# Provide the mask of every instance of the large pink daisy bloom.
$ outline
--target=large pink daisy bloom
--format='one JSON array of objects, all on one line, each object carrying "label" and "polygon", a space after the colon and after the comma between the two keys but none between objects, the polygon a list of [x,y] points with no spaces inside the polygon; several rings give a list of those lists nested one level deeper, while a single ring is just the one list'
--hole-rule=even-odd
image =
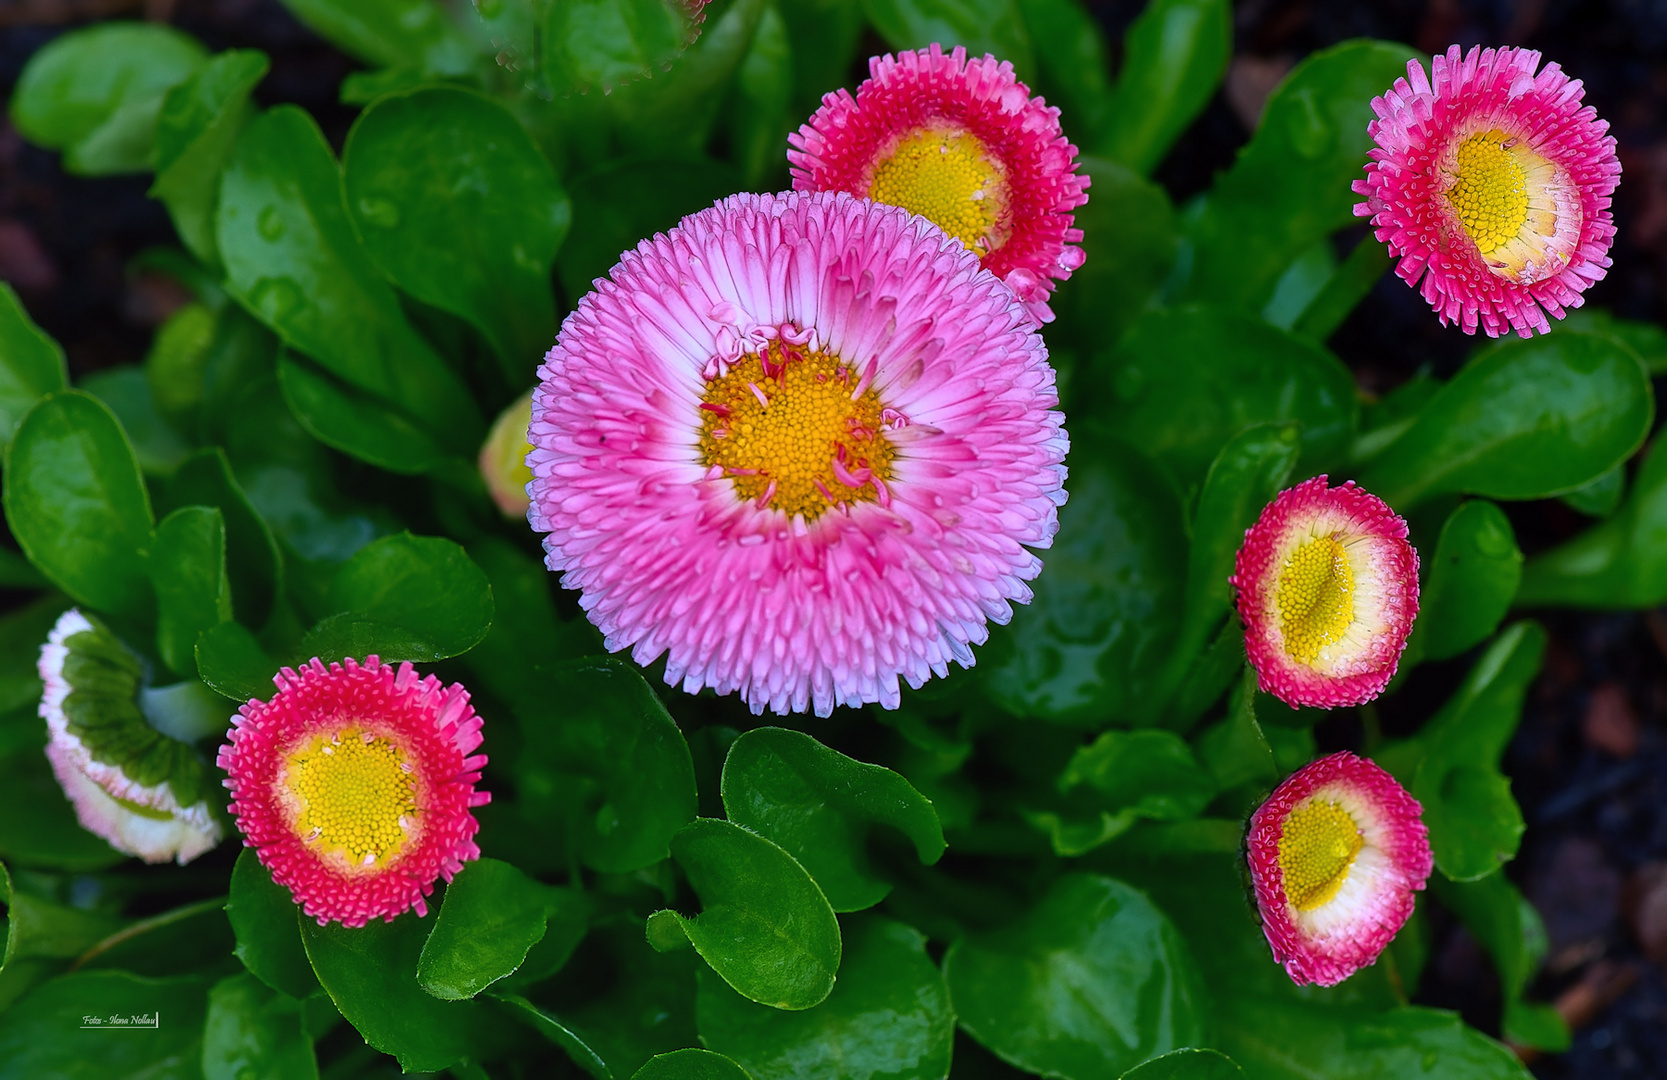
[{"label": "large pink daisy bloom", "polygon": [[1423,889],[1434,865],[1420,804],[1380,766],[1342,751],[1311,763],[1285,780],[1252,816],[1248,837],[1249,862],[1265,935],[1276,958],[1296,984],[1334,985],[1375,960],[1413,913],[1415,892]]},{"label": "large pink daisy bloom", "polygon": [[1245,628],[1247,653],[1259,676],[1259,687],[1293,706],[1335,707],[1362,703],[1376,697],[1394,674],[1418,609],[1418,555],[1407,539],[1407,524],[1377,497],[1349,482],[1331,490],[1322,474],[1280,494],[1246,533],[1230,582],[1238,591],[1238,609]]},{"label": "large pink daisy bloom", "polygon": [[917,687],[953,659],[968,667],[990,620],[1005,622],[1042,564],[1025,546],[1047,548],[1057,527],[1067,442],[1045,346],[1011,291],[979,267],[978,258],[921,217],[843,194],[735,195],[638,245],[578,304],[540,370],[530,430],[531,524],[546,536],[547,558],[615,650],[629,648],[644,666],[665,654],[667,683],[741,694],[755,713],[899,701],[899,677]]},{"label": "large pink daisy bloom", "polygon": [[412,907],[422,916],[437,878],[451,879],[465,861],[479,857],[473,808],[490,802],[489,793],[475,791],[486,756],[471,753],[482,743],[481,723],[461,685],[444,686],[433,676],[419,677],[408,662],[393,668],[370,656],[361,664],[350,658],[327,668],[316,658],[297,672],[286,667],[274,679],[278,692],[267,702],[253,700],[241,707],[217,759],[232,795],[232,811],[246,840],[279,884],[287,886],[306,913],[323,925],[333,919],[353,928],[379,916],[389,921]]},{"label": "large pink daisy bloom", "polygon": [[1480,327],[1491,337],[1513,329],[1524,337],[1550,329],[1545,312],[1559,318],[1582,303],[1581,291],[1604,276],[1615,230],[1608,207],[1620,173],[1615,141],[1590,106],[1582,106],[1583,86],[1551,62],[1538,72],[1539,52],[1509,48],[1474,48],[1463,56],[1457,45],[1432,60],[1432,79],[1416,59],[1408,63],[1408,76],[1371,103],[1377,116],[1368,129],[1378,146],[1353,190],[1367,199],[1353,208],[1357,216],[1370,216],[1377,236],[1399,260],[1397,274],[1420,290],[1445,325],[1457,322],[1467,334]]},{"label": "large pink daisy bloom", "polygon": [[1082,264],[1081,231],[1073,227],[1074,209],[1086,203],[1089,178],[1076,172],[1076,149],[1061,133],[1058,110],[1031,96],[1009,63],[990,56],[970,60],[959,45],[947,57],[935,43],[926,49],[870,59],[870,75],[853,96],[843,89],[825,95],[822,106],[798,132],[789,134],[793,187],[803,191],[843,191],[899,206],[925,216],[980,254],[985,267],[1012,287],[1039,323],[1053,320],[1047,301],[1054,285]]}]

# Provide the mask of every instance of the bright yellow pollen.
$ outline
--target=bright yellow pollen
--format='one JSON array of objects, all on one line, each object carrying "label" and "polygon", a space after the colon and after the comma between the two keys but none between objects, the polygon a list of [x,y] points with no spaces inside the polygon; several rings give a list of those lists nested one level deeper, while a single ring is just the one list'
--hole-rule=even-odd
[{"label": "bright yellow pollen", "polygon": [[876,165],[868,196],[877,202],[898,206],[924,216],[982,256],[1000,244],[996,231],[1005,207],[1005,185],[997,163],[988,156],[982,143],[970,134],[954,130],[928,127],[902,140],[891,155]]},{"label": "bright yellow pollen", "polygon": [[1335,538],[1327,536],[1308,540],[1287,558],[1279,580],[1276,597],[1281,616],[1285,650],[1294,660],[1311,665],[1323,648],[1340,640],[1354,619],[1354,577],[1345,548]]},{"label": "bright yellow pollen", "polygon": [[709,382],[703,399],[700,443],[706,465],[720,466],[732,478],[738,497],[813,521],[831,507],[890,498],[873,482],[890,480],[894,451],[883,426],[883,404],[871,386],[853,397],[861,376],[842,365],[837,356],[776,343],[760,355],[744,356],[728,373]]},{"label": "bright yellow pollen", "polygon": [[1455,183],[1447,192],[1447,197],[1465,231],[1485,258],[1518,237],[1529,217],[1529,174],[1522,157],[1513,151],[1517,141],[1500,131],[1493,130],[1471,136],[1456,150]]},{"label": "bright yellow pollen", "polygon": [[405,848],[418,821],[414,780],[397,743],[354,726],[313,737],[288,753],[279,785],[296,834],[348,871],[373,871],[384,867]]},{"label": "bright yellow pollen", "polygon": [[1364,842],[1354,819],[1339,803],[1315,799],[1294,809],[1283,824],[1278,856],[1286,898],[1300,911],[1310,911],[1328,902],[1338,894]]}]

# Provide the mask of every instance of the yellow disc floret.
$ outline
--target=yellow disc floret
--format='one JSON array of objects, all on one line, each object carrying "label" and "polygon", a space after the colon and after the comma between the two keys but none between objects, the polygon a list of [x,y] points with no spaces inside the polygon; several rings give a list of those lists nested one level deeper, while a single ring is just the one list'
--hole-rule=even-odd
[{"label": "yellow disc floret", "polygon": [[1529,217],[1530,200],[1528,164],[1516,150],[1517,142],[1503,132],[1491,130],[1470,137],[1457,147],[1454,167],[1455,181],[1447,192],[1447,197],[1463,228],[1485,258],[1518,237]]},{"label": "yellow disc floret", "polygon": [[700,443],[706,465],[720,467],[733,481],[738,497],[813,521],[829,508],[859,501],[890,501],[884,485],[890,478],[894,451],[884,428],[883,406],[877,393],[835,356],[775,342],[761,354],[745,356],[725,374],[709,382],[703,398]]},{"label": "yellow disc floret", "polygon": [[286,755],[278,791],[296,834],[347,871],[373,871],[384,867],[406,847],[419,821],[414,778],[400,747],[390,739],[351,725],[304,740]]},{"label": "yellow disc floret", "polygon": [[1349,872],[1364,843],[1355,820],[1339,803],[1315,799],[1294,808],[1283,824],[1278,856],[1286,898],[1300,911],[1311,911],[1334,898],[1347,880]]},{"label": "yellow disc floret", "polygon": [[1323,536],[1308,540],[1287,558],[1281,571],[1276,595],[1286,652],[1299,663],[1312,664],[1323,648],[1340,640],[1354,619],[1354,576],[1346,550],[1333,536]]},{"label": "yellow disc floret", "polygon": [[1005,238],[998,234],[1004,217],[1006,187],[999,163],[988,155],[982,143],[971,134],[951,128],[927,127],[901,140],[890,155],[876,163],[868,195],[874,201],[903,208],[927,218],[983,257]]}]

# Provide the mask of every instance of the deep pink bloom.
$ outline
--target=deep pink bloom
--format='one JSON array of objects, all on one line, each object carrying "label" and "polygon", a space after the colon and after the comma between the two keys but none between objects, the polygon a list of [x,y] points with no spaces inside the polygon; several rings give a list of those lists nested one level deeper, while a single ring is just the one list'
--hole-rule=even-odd
[{"label": "deep pink bloom", "polygon": [[1420,290],[1444,323],[1497,336],[1513,328],[1523,337],[1550,329],[1545,312],[1559,318],[1582,303],[1581,291],[1604,276],[1615,228],[1608,208],[1621,171],[1614,139],[1591,107],[1582,105],[1583,86],[1551,62],[1537,73],[1540,52],[1510,48],[1473,48],[1463,57],[1457,45],[1433,59],[1431,79],[1417,60],[1408,61],[1408,76],[1371,103],[1377,116],[1367,129],[1378,145],[1353,190],[1367,199],[1353,208],[1357,216],[1371,216],[1376,235],[1399,260],[1397,274]]},{"label": "deep pink bloom", "polygon": [[870,75],[853,96],[842,88],[824,96],[822,106],[798,132],[789,134],[793,187],[802,191],[842,191],[898,205],[927,217],[981,254],[984,266],[1010,286],[1040,323],[1053,320],[1047,301],[1054,285],[1082,264],[1081,231],[1073,226],[1074,210],[1086,202],[1089,177],[1076,173],[1076,149],[1061,133],[1058,110],[1031,96],[1008,62],[989,56],[970,60],[959,45],[947,57],[935,43],[921,51],[871,58]]},{"label": "deep pink bloom", "polygon": [[667,683],[741,694],[756,713],[900,701],[899,677],[917,687],[953,659],[968,667],[990,621],[1005,622],[1042,564],[1025,546],[1046,548],[1057,527],[1067,442],[1045,346],[1011,291],[979,267],[978,258],[921,217],[841,193],[732,196],[629,251],[567,319],[540,372],[529,432],[533,528],[544,533],[547,558],[615,651],[628,648],[643,666],[665,654]]},{"label": "deep pink bloom", "polygon": [[1349,482],[1330,490],[1324,474],[1281,493],[1246,533],[1230,582],[1238,591],[1237,605],[1245,630],[1247,655],[1258,672],[1260,688],[1293,706],[1335,707],[1362,703],[1376,697],[1394,674],[1418,608],[1418,555],[1407,539],[1407,524],[1380,499]]},{"label": "deep pink bloom", "polygon": [[474,790],[487,757],[470,753],[482,743],[481,724],[460,684],[445,687],[433,676],[419,677],[410,664],[384,665],[373,654],[361,664],[350,658],[327,668],[316,658],[297,672],[286,667],[273,679],[279,691],[266,702],[251,700],[240,709],[216,762],[228,775],[232,811],[245,838],[278,883],[287,886],[309,917],[356,927],[377,916],[389,921],[412,907],[422,916],[437,878],[451,879],[464,862],[479,857],[473,808],[490,802],[490,794]]},{"label": "deep pink bloom", "polygon": [[1346,751],[1312,762],[1286,779],[1252,816],[1248,837],[1249,862],[1264,931],[1275,957],[1296,984],[1334,985],[1375,960],[1413,913],[1415,892],[1423,889],[1434,864],[1420,804],[1383,769]]}]

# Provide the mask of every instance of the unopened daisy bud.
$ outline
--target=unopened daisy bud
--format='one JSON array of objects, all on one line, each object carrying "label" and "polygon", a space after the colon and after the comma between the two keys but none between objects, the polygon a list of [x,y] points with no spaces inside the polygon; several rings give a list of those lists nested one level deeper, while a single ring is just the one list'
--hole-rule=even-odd
[{"label": "unopened daisy bud", "polygon": [[870,59],[870,76],[853,95],[842,89],[825,95],[821,107],[798,132],[789,134],[793,187],[802,191],[844,191],[921,214],[980,255],[983,265],[1014,290],[1037,323],[1053,320],[1047,301],[1056,281],[1066,279],[1084,261],[1073,211],[1087,201],[1088,177],[1077,173],[1076,149],[1061,133],[1058,108],[1049,107],[1016,78],[1011,64],[988,55],[970,60],[962,46],[945,55],[935,43],[926,49]]},{"label": "unopened daisy bud", "polygon": [[142,711],[142,662],[107,630],[71,608],[58,620],[41,651],[37,667],[45,688],[39,710],[48,727],[47,757],[83,828],[107,841],[115,849],[153,864],[173,860],[183,865],[217,845],[223,829],[206,797],[211,792],[203,762],[192,747],[153,728]]},{"label": "unopened daisy bud", "polygon": [[482,743],[481,723],[461,685],[444,686],[433,676],[419,677],[409,662],[389,667],[370,655],[362,664],[351,659],[326,667],[316,657],[298,672],[286,667],[273,679],[279,691],[266,702],[252,700],[240,708],[217,759],[232,795],[232,811],[246,841],[273,876],[321,926],[332,920],[354,928],[377,916],[390,921],[410,908],[423,915],[437,879],[450,880],[465,862],[479,857],[473,808],[490,802],[490,794],[475,790],[487,757],[471,753]]},{"label": "unopened daisy bud", "polygon": [[1287,778],[1252,816],[1248,838],[1249,862],[1264,931],[1275,958],[1297,984],[1333,985],[1376,960],[1413,912],[1415,892],[1423,889],[1434,865],[1420,805],[1392,776],[1372,762],[1342,751],[1311,763]]},{"label": "unopened daisy bud", "polygon": [[532,391],[530,390],[502,412],[494,423],[478,457],[478,466],[492,498],[506,517],[524,518],[530,502],[526,489],[533,476],[526,464],[526,455],[532,449],[526,436],[532,410]]},{"label": "unopened daisy bud", "polygon": [[1444,325],[1456,323],[1468,334],[1481,328],[1491,337],[1514,329],[1522,336],[1549,329],[1546,313],[1559,318],[1582,303],[1582,290],[1605,275],[1615,228],[1608,208],[1621,172],[1614,139],[1591,107],[1582,105],[1583,86],[1552,63],[1538,71],[1540,52],[1511,48],[1473,48],[1464,55],[1456,45],[1432,61],[1430,78],[1418,60],[1408,62],[1408,76],[1371,104],[1378,117],[1367,128],[1377,145],[1353,190],[1367,199],[1353,208],[1357,216],[1370,216],[1377,236],[1399,260],[1397,274],[1421,291]]},{"label": "unopened daisy bud", "polygon": [[1230,583],[1238,590],[1238,610],[1244,625],[1247,654],[1258,674],[1260,688],[1292,706],[1337,707],[1365,703],[1378,695],[1394,674],[1418,609],[1418,555],[1407,539],[1407,524],[1377,497],[1348,482],[1330,489],[1323,474],[1281,493],[1246,533]]}]

